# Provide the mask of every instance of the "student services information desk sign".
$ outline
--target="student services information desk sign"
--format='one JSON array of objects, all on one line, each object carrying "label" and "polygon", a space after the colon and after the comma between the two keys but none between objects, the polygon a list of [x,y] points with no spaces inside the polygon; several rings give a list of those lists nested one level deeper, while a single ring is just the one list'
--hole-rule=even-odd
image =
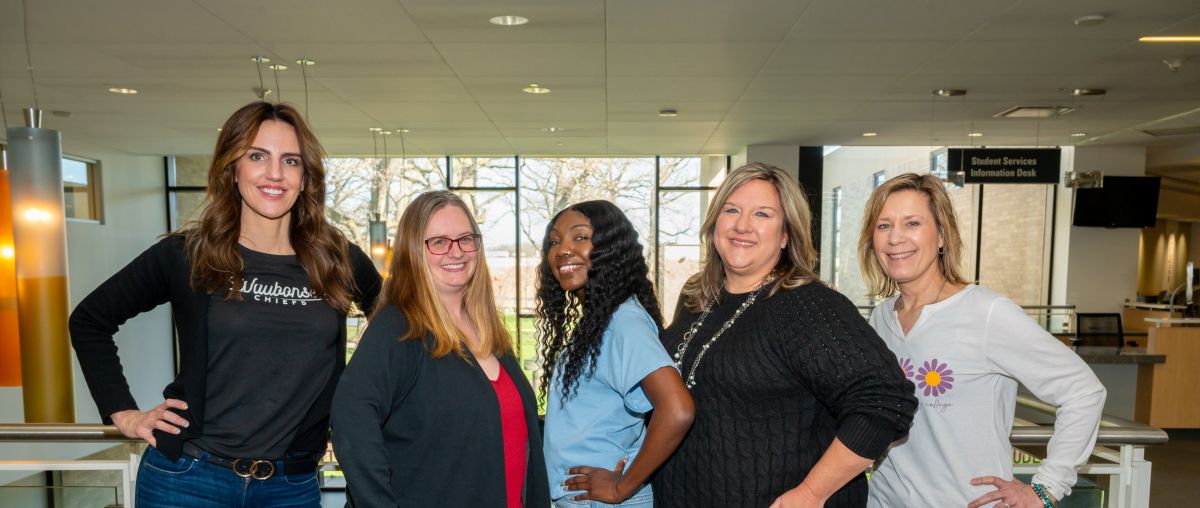
[{"label": "student services information desk sign", "polygon": [[949,148],[947,166],[950,172],[963,171],[964,182],[970,184],[1002,183],[1007,184],[1057,184],[1060,179],[1060,165],[1061,151],[1057,148],[1047,149],[971,148]]}]

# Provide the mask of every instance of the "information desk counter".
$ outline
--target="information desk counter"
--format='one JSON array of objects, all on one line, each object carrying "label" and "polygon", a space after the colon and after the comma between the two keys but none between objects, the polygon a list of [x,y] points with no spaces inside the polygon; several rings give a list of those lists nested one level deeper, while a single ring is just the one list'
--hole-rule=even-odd
[{"label": "information desk counter", "polygon": [[1139,365],[1135,409],[1135,420],[1159,428],[1200,428],[1200,395],[1197,391],[1200,386],[1200,318],[1146,318],[1145,322],[1149,325],[1146,353],[1154,355],[1164,355],[1165,363]]}]

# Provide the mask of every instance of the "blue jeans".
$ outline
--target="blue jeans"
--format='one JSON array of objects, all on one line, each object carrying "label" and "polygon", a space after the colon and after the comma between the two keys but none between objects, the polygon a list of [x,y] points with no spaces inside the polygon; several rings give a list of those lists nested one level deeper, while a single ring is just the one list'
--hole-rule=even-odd
[{"label": "blue jeans", "polygon": [[291,475],[282,474],[282,462],[277,462],[277,474],[265,480],[239,477],[231,468],[209,463],[204,460],[183,455],[176,461],[172,461],[153,447],[147,447],[138,470],[135,505],[142,508],[321,508],[320,492],[315,471],[311,473]]},{"label": "blue jeans", "polygon": [[577,501],[571,498],[582,493],[576,492],[554,501],[554,507],[559,508],[606,508],[610,507],[631,508],[653,508],[653,493],[648,489],[644,489],[648,492],[636,494],[622,503],[614,505],[591,500]]}]

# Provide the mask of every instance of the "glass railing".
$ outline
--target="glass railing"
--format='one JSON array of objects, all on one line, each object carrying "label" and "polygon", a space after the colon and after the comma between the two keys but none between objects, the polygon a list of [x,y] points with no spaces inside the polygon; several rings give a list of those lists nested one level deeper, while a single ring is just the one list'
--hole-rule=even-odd
[{"label": "glass railing", "polygon": [[[1061,508],[1088,507],[1149,508],[1151,465],[1145,458],[1145,446],[1166,444],[1168,436],[1163,430],[1121,418],[1105,415],[1101,420],[1096,445],[1087,463],[1080,468],[1078,481],[1071,494],[1056,505]],[[1016,416],[1010,438],[1014,448],[1014,474],[1027,483],[1037,469],[1045,453],[1045,447],[1053,433],[1053,424],[1056,408],[1027,395],[1018,395]]]}]

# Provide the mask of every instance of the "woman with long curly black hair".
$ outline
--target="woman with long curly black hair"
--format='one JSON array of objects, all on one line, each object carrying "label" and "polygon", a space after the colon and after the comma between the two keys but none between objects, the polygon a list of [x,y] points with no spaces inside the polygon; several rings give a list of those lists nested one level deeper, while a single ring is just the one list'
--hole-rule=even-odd
[{"label": "woman with long curly black hair", "polygon": [[[543,259],[538,270],[539,343],[544,356],[541,394],[547,397],[545,449],[551,492],[557,506],[590,506],[598,502],[641,507],[653,506],[653,495],[647,482],[651,474],[672,454],[688,431],[694,416],[694,405],[672,361],[658,339],[662,326],[661,314],[635,229],[620,209],[608,201],[586,201],[559,212],[548,226],[543,245]],[[647,425],[644,417],[653,410]]]}]

